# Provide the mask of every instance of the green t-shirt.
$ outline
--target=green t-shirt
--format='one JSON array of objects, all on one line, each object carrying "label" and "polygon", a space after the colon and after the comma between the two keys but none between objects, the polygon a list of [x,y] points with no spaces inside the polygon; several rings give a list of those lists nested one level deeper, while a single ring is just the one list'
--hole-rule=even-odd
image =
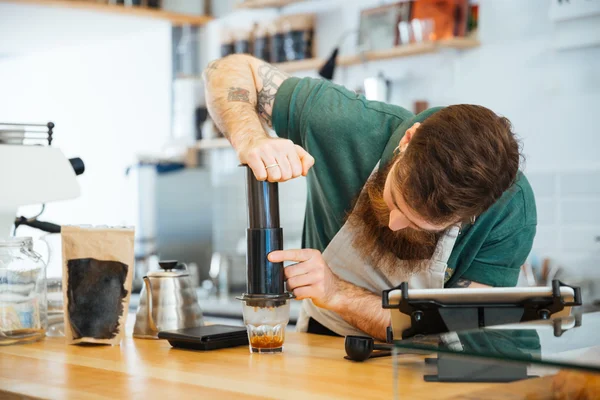
[{"label": "green t-shirt", "polygon": [[[276,95],[272,118],[274,128],[278,136],[289,139],[306,149],[315,159],[315,164],[307,176],[307,188],[308,196],[302,242],[303,247],[323,251],[343,225],[346,217],[366,181],[379,161],[384,165],[392,158],[393,151],[408,128],[430,116],[441,108],[430,109],[416,116],[409,111],[397,106],[367,100],[362,96],[328,81],[308,78],[290,78],[283,82]],[[463,227],[455,245],[448,263],[446,287],[451,286],[460,278],[494,286],[516,286],[520,268],[530,251],[535,234],[537,217],[533,192],[525,176],[520,173],[515,183],[491,208],[477,218],[475,224]]]}]

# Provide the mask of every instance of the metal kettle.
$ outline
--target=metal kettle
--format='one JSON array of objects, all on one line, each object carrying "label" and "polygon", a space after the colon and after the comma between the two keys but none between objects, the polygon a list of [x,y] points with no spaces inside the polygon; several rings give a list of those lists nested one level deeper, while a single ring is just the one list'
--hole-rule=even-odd
[{"label": "metal kettle", "polygon": [[144,284],[140,296],[140,300],[136,315],[133,336],[139,338],[158,338],[158,331],[172,330],[202,326],[203,322],[202,314],[198,301],[195,288],[192,284],[186,265],[175,261],[158,262],[161,270],[148,273],[143,279]]}]

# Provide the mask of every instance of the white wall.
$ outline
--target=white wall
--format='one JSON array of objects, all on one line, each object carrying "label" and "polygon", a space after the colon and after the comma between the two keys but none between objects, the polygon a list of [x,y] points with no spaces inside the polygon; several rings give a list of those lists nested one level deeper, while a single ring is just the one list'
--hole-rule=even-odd
[{"label": "white wall", "polygon": [[[600,25],[600,21],[591,19],[554,23],[549,16],[551,0],[480,0],[479,37],[483,46],[466,51],[448,50],[435,54],[372,63],[337,70],[335,81],[352,89],[360,88],[364,78],[382,71],[393,81],[392,103],[411,108],[414,100],[428,100],[431,106],[464,103],[482,104],[509,118],[523,142],[526,159],[525,168],[536,193],[538,204],[539,226],[533,254],[542,257],[551,257],[555,263],[567,267],[571,276],[600,275],[600,185],[600,130],[596,121],[600,102],[600,46],[558,51],[554,48],[565,43],[564,36],[570,34],[585,35],[575,27]],[[327,57],[344,32],[358,27],[359,9],[381,4],[376,0],[331,0],[284,8],[283,13],[311,11],[317,3],[332,5],[319,15],[316,40],[318,57]],[[206,50],[208,60],[218,56],[218,25],[240,26],[273,14],[238,13],[207,27],[208,36],[213,35],[207,43],[212,50]],[[304,212],[303,191],[292,197],[299,199],[297,204],[289,205],[291,214]],[[341,54],[354,54],[355,37],[349,37],[344,43]],[[316,76],[315,70],[296,74],[302,76]],[[586,33],[596,35],[597,29]]]},{"label": "white wall", "polygon": [[171,28],[169,22],[58,8],[8,4],[0,5],[0,122],[43,122],[52,121],[56,124],[54,145],[61,148],[67,157],[81,156],[86,165],[86,173],[79,178],[83,196],[74,200],[49,204],[43,218],[63,224],[133,224],[134,210],[130,195],[133,188],[125,177],[125,168],[135,161],[135,153],[158,151],[169,136],[170,128],[171,93]]}]

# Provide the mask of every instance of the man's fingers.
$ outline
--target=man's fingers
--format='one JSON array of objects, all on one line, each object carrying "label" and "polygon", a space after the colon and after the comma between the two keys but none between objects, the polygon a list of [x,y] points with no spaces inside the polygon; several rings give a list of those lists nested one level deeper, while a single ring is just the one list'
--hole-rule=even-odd
[{"label": "man's fingers", "polygon": [[292,290],[297,288],[310,285],[317,282],[318,275],[314,273],[308,273],[300,275],[287,279],[287,286],[288,290]]},{"label": "man's fingers", "polygon": [[306,274],[310,272],[314,269],[314,265],[312,265],[308,262],[302,262],[291,265],[284,268],[284,274],[286,279],[289,279],[293,277],[302,275]]},{"label": "man's fingers", "polygon": [[306,261],[312,258],[319,251],[312,249],[293,249],[291,250],[279,250],[269,253],[268,257],[269,261],[274,262],[279,262],[290,261],[301,262]]},{"label": "man's fingers", "polygon": [[292,178],[292,169],[290,165],[289,161],[286,155],[282,154],[283,155],[278,155],[276,158],[279,165],[279,167],[281,174],[281,181],[286,181]]},{"label": "man's fingers", "polygon": [[265,167],[264,163],[258,154],[249,156],[247,163],[250,168],[251,168],[257,180],[264,181],[267,177],[267,171]]},{"label": "man's fingers", "polygon": [[309,169],[313,166],[315,161],[313,157],[305,150],[300,146],[296,145],[296,151],[301,161],[302,165],[302,175],[306,176],[306,173],[307,175]]},{"label": "man's fingers", "polygon": [[247,146],[239,150],[238,156],[241,162],[247,164],[252,170],[256,178],[261,181],[267,180],[271,182],[282,182],[302,175],[306,175],[308,171],[314,164],[314,158],[301,147],[294,144],[290,139],[274,138],[265,137],[247,144]]},{"label": "man's fingers", "polygon": [[302,163],[297,153],[293,152],[292,152],[287,155],[287,157],[291,167],[292,173],[292,178],[295,178],[301,176],[303,172],[303,168]]},{"label": "man's fingers", "polygon": [[301,300],[314,297],[313,296],[314,288],[310,286],[305,286],[294,289],[293,291],[294,297],[295,295],[296,300]]},{"label": "man's fingers", "polygon": [[303,174],[305,177],[308,173],[308,172],[315,162],[314,158],[312,156],[308,155],[309,156],[305,158],[304,157],[302,161],[303,167]]},{"label": "man's fingers", "polygon": [[261,156],[262,161],[266,170],[268,176],[267,180],[270,182],[277,182],[281,180],[281,170],[279,164],[276,159],[276,158],[269,154],[263,153]]}]

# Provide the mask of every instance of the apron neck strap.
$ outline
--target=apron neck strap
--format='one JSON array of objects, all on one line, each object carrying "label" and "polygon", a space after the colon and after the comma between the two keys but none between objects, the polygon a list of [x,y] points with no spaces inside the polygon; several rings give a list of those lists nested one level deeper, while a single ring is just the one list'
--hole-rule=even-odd
[{"label": "apron neck strap", "polygon": [[460,231],[460,225],[456,224],[446,229],[438,241],[434,254],[433,253],[432,261],[435,261],[443,263],[447,263],[449,259]]}]

